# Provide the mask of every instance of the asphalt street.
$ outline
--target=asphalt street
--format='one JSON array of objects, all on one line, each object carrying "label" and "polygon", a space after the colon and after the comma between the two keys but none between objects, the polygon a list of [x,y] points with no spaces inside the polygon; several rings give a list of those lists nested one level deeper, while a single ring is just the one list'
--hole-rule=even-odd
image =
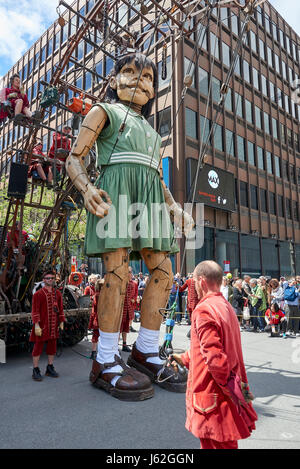
[{"label": "asphalt street", "polygon": [[[89,356],[91,348],[90,341],[84,340],[72,349],[65,348],[61,357],[56,358],[55,366],[60,375],[59,379],[46,378],[40,383],[32,381],[32,365],[30,353],[8,353],[6,364],[0,364],[0,448],[48,448],[87,449],[94,448],[121,449],[199,449],[199,441],[185,430],[185,395],[170,393],[156,386],[154,398],[146,401],[133,403],[121,402],[104,392],[93,387],[87,379],[91,368],[91,361],[75,352]],[[247,332],[242,332],[243,351],[250,385],[255,397],[254,406],[258,414],[257,429],[250,438],[239,442],[239,448],[259,449],[268,448],[293,449],[300,448],[300,338],[293,339],[269,338],[266,333],[258,334]],[[175,351],[179,352],[187,349],[190,343],[186,336],[188,325],[175,326],[173,346]],[[46,367],[46,356],[42,356],[40,367],[43,375]],[[137,335],[130,332],[127,343],[132,345]],[[162,339],[165,332],[162,326]],[[122,355],[127,359],[128,353]],[[134,323],[134,328],[140,326]]]}]

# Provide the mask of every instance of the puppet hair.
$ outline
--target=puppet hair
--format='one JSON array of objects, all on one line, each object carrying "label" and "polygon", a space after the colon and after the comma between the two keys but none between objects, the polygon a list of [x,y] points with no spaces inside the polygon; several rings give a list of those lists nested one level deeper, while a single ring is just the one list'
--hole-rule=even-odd
[{"label": "puppet hair", "polygon": [[[154,77],[153,87],[156,95],[157,94],[158,82],[158,74],[157,69],[154,63],[148,58],[144,55],[138,52],[128,54],[116,61],[115,66],[110,76],[117,76],[120,71],[125,65],[130,63],[134,60],[135,65],[139,71],[146,67],[151,67],[153,71]],[[106,102],[111,103],[115,103],[119,101],[117,91],[112,89],[108,83],[108,86],[104,100]],[[150,116],[153,104],[155,97],[147,101],[149,102],[142,107],[142,114],[146,119]]]}]

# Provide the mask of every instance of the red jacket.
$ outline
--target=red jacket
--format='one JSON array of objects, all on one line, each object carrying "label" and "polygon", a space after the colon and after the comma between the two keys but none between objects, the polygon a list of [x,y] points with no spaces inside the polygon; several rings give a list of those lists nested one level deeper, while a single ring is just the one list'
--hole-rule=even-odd
[{"label": "red jacket", "polygon": [[35,336],[35,327],[33,327],[29,341],[34,342],[40,342],[47,341],[51,339],[57,339],[59,336],[59,332],[58,328],[60,323],[65,321],[63,310],[63,305],[62,294],[57,290],[53,289],[50,293],[46,288],[42,288],[33,295],[32,304],[32,321],[34,325],[39,323],[42,333],[41,337]]},{"label": "red jacket", "polygon": [[179,288],[179,292],[185,291],[187,287],[188,289],[187,304],[187,308],[192,311],[194,310],[198,303],[199,302],[198,295],[195,288],[195,282],[192,277],[186,280],[186,282]]},{"label": "red jacket", "polygon": [[270,308],[266,311],[265,315],[269,320],[271,325],[277,325],[280,323],[281,319],[286,317],[284,313],[280,310],[277,312],[272,312]]},{"label": "red jacket", "polygon": [[247,404],[240,415],[237,407],[231,398],[227,385],[231,372],[237,374],[243,383],[248,383],[243,359],[239,324],[235,313],[232,307],[225,299],[221,293],[210,293],[200,300],[192,316],[191,341],[191,347],[189,351],[182,355],[183,362],[189,369],[186,398],[187,415],[186,428],[198,438],[207,438],[222,442],[248,438],[255,427],[257,416],[251,404]]},{"label": "red jacket", "polygon": [[[71,143],[70,139],[67,135],[58,133],[54,133],[53,136],[52,145],[49,151],[48,157],[51,158],[55,158],[55,150],[61,149],[65,149],[66,150],[71,151]],[[58,156],[57,159],[64,162],[66,158],[62,158]]]}]

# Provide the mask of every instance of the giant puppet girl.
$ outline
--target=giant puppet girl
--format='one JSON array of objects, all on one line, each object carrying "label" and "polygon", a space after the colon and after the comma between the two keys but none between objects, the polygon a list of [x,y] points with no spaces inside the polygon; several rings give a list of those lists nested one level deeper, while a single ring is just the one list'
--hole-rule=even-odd
[{"label": "giant puppet girl", "polygon": [[[152,397],[154,392],[151,382],[159,382],[163,388],[176,392],[186,392],[186,375],[176,371],[176,367],[166,366],[159,356],[159,336],[162,317],[158,310],[166,306],[172,284],[173,277],[170,254],[178,251],[166,205],[170,207],[175,217],[193,226],[193,220],[176,203],[163,182],[160,170],[160,137],[146,120],[150,113],[157,89],[157,70],[151,60],[138,53],[132,53],[119,58],[111,76],[104,102],[94,105],[83,123],[66,165],[67,171],[74,184],[81,193],[88,213],[85,243],[85,249],[88,256],[102,256],[106,272],[105,281],[98,304],[98,314],[100,330],[97,359],[93,363],[90,380],[96,387],[104,389],[121,400],[142,400]],[[141,314],[141,329],[126,366],[119,356],[118,340],[128,276],[129,259],[143,259],[151,275],[143,296]],[[85,157],[96,142],[98,159],[97,164],[101,171],[95,186],[89,180],[84,164]],[[134,218],[137,212],[140,217]]]}]

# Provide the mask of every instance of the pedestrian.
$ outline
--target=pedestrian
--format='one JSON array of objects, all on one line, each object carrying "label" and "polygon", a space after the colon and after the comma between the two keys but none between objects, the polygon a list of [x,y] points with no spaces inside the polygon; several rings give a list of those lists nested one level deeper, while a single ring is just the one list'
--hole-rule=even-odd
[{"label": "pedestrian", "polygon": [[93,297],[91,297],[91,298],[93,302],[92,306],[92,310],[89,321],[88,329],[93,331],[92,340],[92,350],[90,358],[95,361],[97,354],[97,346],[99,339],[99,334],[100,336],[99,330],[98,315],[97,310],[98,300],[100,295],[101,289],[104,283],[104,279],[101,279],[96,281],[95,286],[95,292]]},{"label": "pedestrian", "polygon": [[277,303],[279,305],[280,309],[284,309],[284,298],[283,300],[284,295],[284,291],[279,282],[277,279],[274,278],[270,280],[269,285],[269,290],[268,301],[271,306],[273,303]]},{"label": "pedestrian", "polygon": [[91,274],[88,278],[88,284],[85,289],[84,291],[84,295],[90,295],[91,299],[92,300],[95,294],[95,285],[97,281],[97,276],[93,274]]},{"label": "pedestrian", "polygon": [[189,370],[186,397],[186,408],[187,412],[186,429],[196,437],[200,439],[201,449],[238,449],[238,440],[248,438],[254,429],[257,416],[251,404],[253,396],[249,390],[248,382],[243,359],[239,324],[232,306],[225,299],[220,291],[223,274],[222,268],[213,261],[204,261],[197,266],[194,272],[196,288],[200,300],[192,316],[191,343],[190,350],[181,355],[173,355],[174,360],[182,366],[186,366]]},{"label": "pedestrian", "polygon": [[285,313],[286,313],[288,323],[287,326],[288,330],[287,335],[296,337],[299,333],[299,300],[300,294],[296,287],[297,284],[295,279],[293,277],[284,288]]},{"label": "pedestrian", "polygon": [[247,297],[242,287],[242,281],[243,280],[239,279],[234,283],[232,301],[232,305],[236,313],[241,328],[242,320],[244,303],[247,302]]},{"label": "pedestrian", "polygon": [[261,315],[261,311],[265,312],[266,308],[265,296],[263,292],[258,283],[257,279],[251,279],[250,284],[251,288],[250,301],[251,306],[250,310],[253,327],[253,332],[262,332],[265,326]]},{"label": "pedestrian", "polygon": [[52,271],[46,271],[43,276],[44,287],[40,289],[33,295],[32,304],[32,318],[33,326],[29,341],[35,343],[32,354],[33,360],[33,373],[32,378],[36,381],[42,381],[42,377],[38,366],[40,357],[43,351],[45,343],[47,343],[46,352],[48,356],[48,363],[45,375],[55,378],[59,376],[55,369],[53,364],[57,346],[57,340],[59,337],[59,329],[63,331],[65,319],[63,309],[62,293],[54,287],[56,278],[56,273]]},{"label": "pedestrian", "polygon": [[[191,324],[191,321],[192,313],[196,306],[199,300],[198,295],[195,288],[195,283],[192,277],[186,279],[185,283],[181,286],[180,285],[179,291],[182,292],[188,288],[187,305],[188,323]],[[187,337],[190,338],[190,329],[187,334]]]},{"label": "pedestrian", "polygon": [[270,337],[278,336],[276,334],[280,332],[276,329],[276,326],[282,327],[281,328],[283,332],[283,338],[285,339],[287,338],[286,334],[287,326],[287,319],[284,313],[279,307],[277,303],[272,303],[271,307],[266,311],[265,318],[267,325],[265,328],[266,333],[267,332],[271,332]]}]

